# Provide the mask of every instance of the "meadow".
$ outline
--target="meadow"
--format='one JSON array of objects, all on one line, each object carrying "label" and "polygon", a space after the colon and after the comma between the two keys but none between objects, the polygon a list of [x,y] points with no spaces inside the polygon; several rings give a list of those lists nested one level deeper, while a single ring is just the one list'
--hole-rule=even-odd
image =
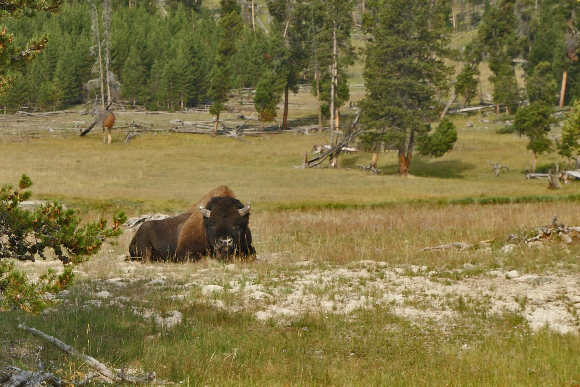
[{"label": "meadow", "polygon": [[[132,229],[87,262],[76,267],[76,285],[57,296],[58,304],[38,316],[15,311],[0,312],[0,364],[34,369],[39,345],[45,368],[69,381],[81,379],[91,371],[87,366],[16,327],[23,322],[56,337],[110,366],[136,374],[155,371],[158,378],[187,386],[364,386],[479,386],[484,385],[571,386],[580,384],[580,241],[556,236],[533,247],[523,242],[556,216],[565,225],[580,226],[580,183],[574,182],[552,192],[545,180],[525,180],[525,168],[531,157],[524,139],[512,134],[497,134],[509,117],[491,115],[453,116],[460,137],[453,151],[438,160],[414,155],[409,178],[397,177],[396,154],[387,152],[379,156],[380,175],[369,175],[357,166],[370,164],[371,154],[363,151],[339,157],[340,169],[301,169],[304,153],[329,141],[328,133],[293,131],[279,134],[273,126],[262,134],[239,139],[162,131],[137,135],[125,144],[128,129],[116,129],[112,145],[103,145],[99,129],[79,138],[77,129],[91,119],[79,111],[42,117],[0,116],[0,182],[15,184],[23,172],[33,179],[33,199],[60,200],[91,221],[122,209],[130,216],[159,212],[173,215],[187,208],[215,186],[228,184],[242,201],[252,200],[251,226],[257,252],[256,261],[219,262],[209,258],[181,264],[125,262]],[[187,112],[152,114],[116,110],[118,127],[134,122],[153,129],[170,129],[176,121],[209,121],[207,113]],[[313,124],[313,97],[305,90],[291,99],[291,127]],[[58,263],[40,261],[18,265],[33,278],[48,267],[60,270]],[[241,125],[238,114],[252,115],[233,102],[238,111],[224,115],[229,125]],[[420,250],[456,242],[470,244],[465,249]],[[550,168],[558,158],[555,154],[540,157],[539,168]],[[495,178],[488,160],[510,167]],[[342,123],[347,124],[354,114],[345,110]]]}]

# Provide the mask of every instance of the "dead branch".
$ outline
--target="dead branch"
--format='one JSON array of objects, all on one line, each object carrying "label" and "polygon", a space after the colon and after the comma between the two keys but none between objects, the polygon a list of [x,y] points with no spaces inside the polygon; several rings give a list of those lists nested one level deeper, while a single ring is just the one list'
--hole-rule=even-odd
[{"label": "dead branch", "polygon": [[463,251],[468,249],[472,247],[472,245],[464,242],[456,242],[448,244],[432,247],[426,247],[418,251],[419,252],[428,251],[441,250],[453,248],[457,248],[459,251]]},{"label": "dead branch", "polygon": [[44,117],[52,115],[74,113],[73,111],[67,110],[48,112],[46,112],[32,113],[20,110],[15,113],[15,115],[24,115],[34,117]]},{"label": "dead branch", "polygon": [[45,373],[41,368],[36,372],[22,370],[16,367],[8,366],[1,370],[0,371],[0,385],[8,387],[38,387],[47,385],[51,385],[55,387],[62,387],[62,381],[50,373]]},{"label": "dead branch", "polygon": [[456,96],[455,91],[452,91],[450,97],[445,106],[440,116],[441,121],[445,116],[449,108],[455,100]]},{"label": "dead branch", "polygon": [[239,130],[251,120],[255,114],[255,111],[246,121],[237,128],[237,130]]},{"label": "dead branch", "polygon": [[116,374],[114,373],[102,363],[90,356],[81,353],[71,346],[41,331],[23,324],[19,324],[18,328],[28,331],[50,342],[58,348],[75,358],[80,359],[100,374],[100,376],[110,382],[121,382],[123,381],[136,384],[141,383],[149,383],[159,385],[165,385],[170,383],[156,379],[155,373],[147,374],[144,378],[140,378],[124,374],[124,369],[122,369]]},{"label": "dead branch", "polygon": [[500,159],[498,159],[498,163],[495,164],[488,160],[487,161],[489,164],[493,166],[493,170],[495,174],[496,179],[503,168],[504,169],[510,170],[510,168],[506,166],[502,166],[500,163]]},{"label": "dead branch", "polygon": [[330,157],[334,158],[339,154],[343,147],[347,147],[347,145],[362,133],[363,129],[353,130],[357,125],[362,111],[360,110],[352,124],[350,129],[345,136],[342,141],[337,144],[333,146],[327,151],[321,155],[311,160],[306,162],[306,168],[310,168],[318,165],[322,163],[326,158]]}]

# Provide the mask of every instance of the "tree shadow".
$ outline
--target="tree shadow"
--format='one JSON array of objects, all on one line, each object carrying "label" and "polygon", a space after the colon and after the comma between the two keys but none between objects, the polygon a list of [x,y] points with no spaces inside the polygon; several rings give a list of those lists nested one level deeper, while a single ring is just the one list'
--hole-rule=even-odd
[{"label": "tree shadow", "polygon": [[[415,157],[411,160],[410,169],[411,175],[421,177],[451,179],[464,179],[466,172],[475,169],[474,165],[457,159],[451,160],[434,160],[427,157]],[[380,167],[384,174],[398,174],[398,164],[380,165]]]}]

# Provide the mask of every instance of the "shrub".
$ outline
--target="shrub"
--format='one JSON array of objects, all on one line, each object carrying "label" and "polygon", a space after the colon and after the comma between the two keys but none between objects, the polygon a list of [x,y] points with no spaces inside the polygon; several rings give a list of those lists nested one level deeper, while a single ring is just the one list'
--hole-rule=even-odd
[{"label": "shrub", "polygon": [[10,260],[33,261],[38,258],[46,259],[46,250],[52,251],[55,257],[65,265],[73,265],[84,261],[99,251],[104,241],[122,234],[120,226],[127,218],[122,211],[114,217],[112,227],[107,227],[107,220],[101,219],[95,223],[90,222],[83,225],[75,212],[70,209],[64,209],[62,204],[55,202],[40,206],[32,211],[20,208],[19,204],[31,197],[31,191],[27,190],[32,186],[32,182],[28,176],[23,174],[17,187],[5,184],[0,191],[0,310],[19,308],[31,312],[39,312],[48,304],[42,299],[45,293],[59,291],[69,286],[73,278],[72,268],[68,266],[59,277],[50,270],[39,278],[38,283],[30,283],[24,274],[14,270],[14,263]]}]

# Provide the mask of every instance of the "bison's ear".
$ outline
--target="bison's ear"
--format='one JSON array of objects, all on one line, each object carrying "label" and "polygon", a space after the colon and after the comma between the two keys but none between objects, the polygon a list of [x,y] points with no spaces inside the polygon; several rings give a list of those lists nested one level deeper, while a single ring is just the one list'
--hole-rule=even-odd
[{"label": "bison's ear", "polygon": [[211,214],[211,211],[206,209],[203,205],[200,205],[199,208],[200,211],[205,218],[209,218]]},{"label": "bison's ear", "polygon": [[239,213],[241,217],[243,217],[250,213],[251,207],[250,201],[248,201],[247,205],[243,208],[238,210]]}]

